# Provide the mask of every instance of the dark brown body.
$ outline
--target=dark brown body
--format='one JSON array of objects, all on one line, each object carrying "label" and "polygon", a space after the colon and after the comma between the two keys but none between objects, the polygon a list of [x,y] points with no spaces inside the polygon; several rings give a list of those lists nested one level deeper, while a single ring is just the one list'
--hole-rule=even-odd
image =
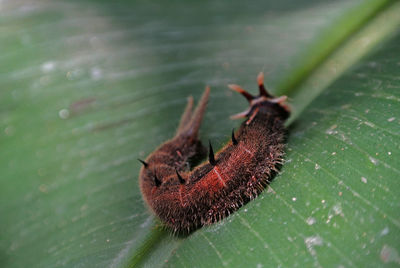
[{"label": "dark brown body", "polygon": [[236,86],[232,86],[234,90],[239,91],[249,100],[251,105],[249,110],[239,116],[247,118],[233,137],[231,141],[214,156],[211,150],[209,162],[204,163],[190,171],[188,159],[205,150],[198,139],[197,134],[209,95],[209,89],[206,90],[194,114],[190,113],[194,102],[190,99],[176,136],[162,145],[146,159],[140,173],[140,186],[144,199],[150,208],[165,224],[176,232],[189,232],[203,225],[215,222],[228,215],[259,194],[264,188],[282,162],[285,130],[283,124],[289,115],[289,111],[283,100],[273,98],[264,89],[259,76],[260,96],[254,97]]}]

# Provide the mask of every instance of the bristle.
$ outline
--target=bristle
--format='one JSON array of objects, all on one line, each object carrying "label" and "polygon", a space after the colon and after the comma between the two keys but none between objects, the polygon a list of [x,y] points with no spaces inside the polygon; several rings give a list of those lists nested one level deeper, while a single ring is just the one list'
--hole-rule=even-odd
[{"label": "bristle", "polygon": [[232,129],[232,137],[231,137],[233,145],[237,145],[238,143],[238,142],[235,137],[234,133],[234,129]]},{"label": "bristle", "polygon": [[181,184],[185,184],[185,181],[179,173],[177,169],[175,169],[178,179],[180,183]]},{"label": "bristle", "polygon": [[140,159],[137,159],[138,161],[142,163],[145,168],[149,167],[148,166],[148,163]]},{"label": "bristle", "polygon": [[214,155],[213,149],[210,140],[209,143],[209,160],[210,164],[214,166],[216,165],[216,161]]},{"label": "bristle", "polygon": [[154,180],[156,187],[158,187],[162,184],[161,179],[160,181],[156,175],[155,173],[154,175]]}]

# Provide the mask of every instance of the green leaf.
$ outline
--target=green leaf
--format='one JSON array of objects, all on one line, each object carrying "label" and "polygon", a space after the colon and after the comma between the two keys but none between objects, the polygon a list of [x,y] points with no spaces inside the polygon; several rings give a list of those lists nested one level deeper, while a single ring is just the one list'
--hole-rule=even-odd
[{"label": "green leaf", "polygon": [[[177,1],[148,3],[144,1],[34,1],[1,1],[0,66],[0,216],[0,267],[118,267],[127,265],[219,267],[224,266],[366,266],[399,265],[399,198],[397,177],[399,173],[399,83],[398,76],[399,34],[389,43],[383,41],[398,28],[399,3],[392,1],[252,1]],[[225,88],[227,83],[239,83],[250,90],[256,86],[255,78],[260,69],[266,73],[267,83],[274,92],[289,92],[295,111],[291,125],[286,163],[281,174],[262,195],[222,222],[200,230],[185,238],[175,237],[157,227],[158,223],[145,207],[137,184],[139,164],[135,159],[144,157],[159,144],[173,135],[188,95],[198,98],[207,83],[212,87],[211,101],[201,131],[201,138],[222,145],[229,137],[230,130],[240,123],[228,120],[228,116],[242,110],[246,105],[242,99]],[[375,46],[380,46],[374,54],[358,63],[359,59]],[[310,48],[315,58],[306,55]]]}]

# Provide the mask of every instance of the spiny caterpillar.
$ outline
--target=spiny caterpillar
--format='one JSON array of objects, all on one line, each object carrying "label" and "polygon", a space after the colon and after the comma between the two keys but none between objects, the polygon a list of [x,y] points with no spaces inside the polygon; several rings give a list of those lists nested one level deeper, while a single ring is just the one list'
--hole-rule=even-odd
[{"label": "spiny caterpillar", "polygon": [[261,72],[257,78],[259,89],[259,96],[253,96],[238,85],[228,85],[231,89],[240,93],[251,103],[249,109],[232,117],[233,119],[240,118],[246,118],[237,131],[232,130],[231,141],[215,154],[210,141],[208,152],[208,161],[190,170],[188,161],[193,157],[203,154],[207,149],[203,147],[198,137],[198,132],[206,107],[209,96],[210,88],[206,88],[197,107],[193,113],[193,98],[189,97],[186,108],[181,118],[175,137],[163,144],[143,161],[138,159],[143,165],[140,171],[139,181],[142,194],[145,201],[149,207],[161,220],[166,226],[179,233],[188,233],[204,225],[208,225],[224,218],[258,195],[266,186],[282,163],[285,135],[284,121],[289,117],[290,113],[289,107],[285,104],[287,97],[283,96],[275,98],[265,90],[263,82],[264,76]]}]

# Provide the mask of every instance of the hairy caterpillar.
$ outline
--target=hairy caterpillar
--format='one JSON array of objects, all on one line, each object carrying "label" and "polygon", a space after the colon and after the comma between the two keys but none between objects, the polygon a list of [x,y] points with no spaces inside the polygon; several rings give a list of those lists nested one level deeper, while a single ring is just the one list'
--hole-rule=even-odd
[{"label": "hairy caterpillar", "polygon": [[245,111],[231,117],[246,119],[235,133],[232,129],[232,140],[215,154],[210,141],[208,152],[208,161],[203,163],[192,170],[188,169],[188,160],[206,151],[198,138],[198,132],[206,107],[209,96],[210,88],[206,88],[197,107],[193,113],[193,98],[189,97],[187,105],[174,138],[164,143],[144,160],[139,160],[143,165],[140,171],[139,181],[142,194],[145,201],[151,210],[161,219],[164,224],[176,232],[187,233],[200,227],[217,221],[227,216],[258,195],[266,186],[282,162],[285,134],[284,122],[290,115],[289,107],[285,103],[287,97],[283,96],[275,98],[267,92],[263,83],[264,75],[260,73],[257,79],[259,87],[259,96],[253,96],[238,85],[228,85],[231,89],[240,93],[249,101],[250,107]]}]

